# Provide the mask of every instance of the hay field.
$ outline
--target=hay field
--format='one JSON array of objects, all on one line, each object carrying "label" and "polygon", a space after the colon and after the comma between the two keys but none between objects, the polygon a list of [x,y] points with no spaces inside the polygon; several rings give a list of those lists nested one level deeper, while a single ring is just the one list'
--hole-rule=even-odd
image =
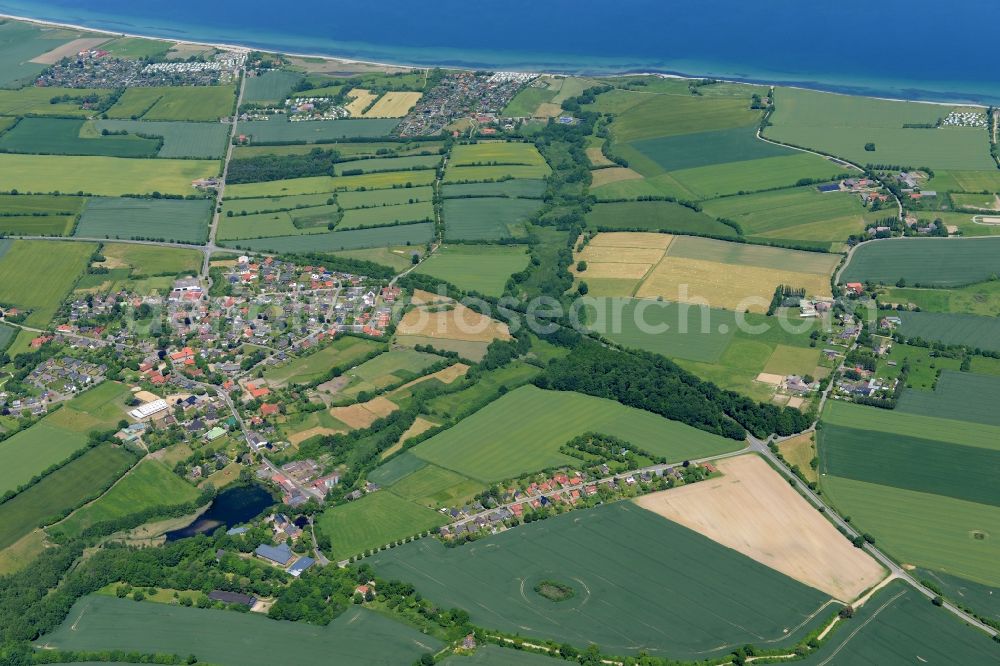
[{"label": "hay field", "polygon": [[399,407],[385,397],[379,396],[369,401],[343,407],[335,407],[330,409],[330,415],[354,429],[367,428],[378,419],[386,417],[396,411]]},{"label": "hay field", "polygon": [[345,107],[351,117],[362,117],[366,108],[376,100],[377,95],[365,89],[358,88],[354,88],[346,95],[352,100]]},{"label": "hay field", "polygon": [[387,92],[362,116],[366,118],[399,118],[405,116],[417,103],[422,96],[422,92]]},{"label": "hay field", "polygon": [[717,466],[724,476],[700,483],[644,496],[634,500],[640,506],[681,524],[776,570],[845,602],[850,602],[884,578],[886,573],[880,565],[861,550],[857,549],[763,460],[754,454],[719,461]]},{"label": "hay field", "polygon": [[428,292],[416,290],[412,299],[417,306],[408,312],[399,323],[397,330],[398,335],[411,335],[454,340],[461,340],[477,342],[490,342],[496,339],[509,340],[511,337],[507,325],[480,314],[449,298],[437,296]]}]

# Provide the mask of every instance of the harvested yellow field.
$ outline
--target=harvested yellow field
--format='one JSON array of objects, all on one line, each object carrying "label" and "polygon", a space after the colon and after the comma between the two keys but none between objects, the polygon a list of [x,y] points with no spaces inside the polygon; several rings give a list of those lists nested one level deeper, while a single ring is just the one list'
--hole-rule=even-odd
[{"label": "harvested yellow field", "polygon": [[642,179],[643,176],[630,168],[624,167],[607,167],[609,168],[596,169],[591,171],[592,181],[592,187],[596,188],[605,185],[616,182],[628,180]]},{"label": "harvested yellow field", "polygon": [[591,164],[597,167],[605,167],[609,166],[613,167],[615,163],[610,160],[604,155],[600,146],[593,146],[586,149],[586,154]]},{"label": "harvested yellow field", "polygon": [[355,88],[346,94],[351,100],[345,107],[351,117],[362,117],[364,112],[376,99],[377,95],[365,89]]},{"label": "harvested yellow field", "polygon": [[399,118],[405,116],[417,103],[422,96],[421,92],[388,92],[381,97],[364,115],[365,118]]},{"label": "harvested yellow field", "polygon": [[576,261],[582,260],[591,263],[640,263],[650,265],[656,263],[662,258],[664,253],[662,249],[652,249],[625,247],[611,247],[591,244],[585,247],[583,251],[575,256]]},{"label": "harvested yellow field", "polygon": [[781,385],[784,380],[784,376],[776,374],[762,372],[756,377],[756,381],[776,386]]},{"label": "harvested yellow field", "polygon": [[596,235],[590,242],[590,246],[599,247],[621,247],[647,249],[659,249],[665,251],[674,239],[673,235],[649,232],[603,232]]},{"label": "harvested yellow field", "polygon": [[90,50],[108,41],[108,37],[98,37],[94,38],[81,38],[73,40],[55,48],[32,59],[30,62],[38,64],[49,65],[55,64],[59,62],[64,58],[73,57],[82,51]]},{"label": "harvested yellow field", "polygon": [[650,263],[597,262],[592,263],[588,262],[588,269],[584,272],[578,272],[577,274],[581,279],[592,278],[609,278],[640,279],[645,276],[651,267]]},{"label": "harvested yellow field", "polygon": [[380,396],[367,402],[341,407],[330,408],[329,412],[332,416],[353,429],[367,428],[378,419],[388,416],[400,407],[384,397]]},{"label": "harvested yellow field", "polygon": [[417,305],[404,316],[397,328],[398,335],[413,335],[434,338],[480,342],[489,342],[495,339],[507,340],[511,338],[507,325],[480,314],[453,300],[418,290],[414,294],[412,302]]},{"label": "harvested yellow field", "polygon": [[707,303],[710,307],[755,312],[766,312],[777,286],[784,284],[804,288],[809,295],[830,296],[829,278],[825,275],[811,274],[771,268],[734,264],[672,256],[668,255],[659,263],[639,289],[636,295],[641,298],[651,298],[662,297],[667,300],[694,303]]},{"label": "harvested yellow field", "polygon": [[887,575],[880,565],[863,551],[856,548],[794,490],[783,478],[756,455],[744,455],[719,461],[717,465],[724,476],[675,489],[650,494],[635,500],[640,506],[698,532],[761,563],[845,602],[852,602]]},{"label": "harvested yellow field", "polygon": [[410,438],[417,436],[438,425],[422,417],[417,417],[408,429],[402,434],[397,442],[383,452],[380,457],[383,460],[402,449],[403,443]]},{"label": "harvested yellow field", "polygon": [[[818,481],[817,471],[811,467],[811,461],[816,457],[815,440],[815,434],[810,432],[797,435],[778,444],[779,451],[789,464],[797,466],[807,480],[812,481]],[[788,406],[799,407],[795,404],[791,404],[793,399],[801,402],[802,398],[791,398]]]}]

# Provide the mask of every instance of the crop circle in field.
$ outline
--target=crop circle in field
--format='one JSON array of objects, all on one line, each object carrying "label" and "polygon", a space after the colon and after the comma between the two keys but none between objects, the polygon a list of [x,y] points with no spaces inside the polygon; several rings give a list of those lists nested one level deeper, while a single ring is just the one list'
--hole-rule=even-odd
[{"label": "crop circle in field", "polygon": [[533,574],[521,580],[520,585],[520,592],[523,599],[529,604],[548,610],[571,610],[580,608],[588,602],[591,594],[588,585],[578,578],[560,576],[554,572],[545,571]]}]

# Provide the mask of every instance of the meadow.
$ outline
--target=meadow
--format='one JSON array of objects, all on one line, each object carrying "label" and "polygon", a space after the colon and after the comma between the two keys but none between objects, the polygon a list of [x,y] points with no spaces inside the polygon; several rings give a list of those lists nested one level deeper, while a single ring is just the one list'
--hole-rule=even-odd
[{"label": "meadow", "polygon": [[917,491],[1000,507],[1000,490],[995,481],[1000,469],[1000,450],[937,441],[918,437],[827,424],[819,431],[818,446],[821,473],[896,488]]},{"label": "meadow", "polygon": [[341,251],[334,253],[338,256],[375,262],[390,267],[399,273],[412,266],[411,256],[418,249],[402,247],[395,248],[391,247]]},{"label": "meadow", "polygon": [[434,226],[431,222],[405,225],[331,232],[315,234],[281,236],[225,243],[229,246],[240,247],[257,251],[270,251],[286,253],[322,251],[327,252],[341,250],[409,245],[422,245],[432,239]]},{"label": "meadow", "polygon": [[235,216],[245,214],[256,214],[260,213],[295,210],[327,205],[332,205],[335,201],[333,193],[317,193],[300,195],[231,199],[227,198],[222,205],[222,217],[227,217],[230,212]]},{"label": "meadow", "polygon": [[[82,243],[39,241],[15,241],[0,258],[0,302],[12,304],[31,312],[24,323],[29,326],[46,326],[52,318],[63,300],[86,269],[89,258],[96,248],[96,244]],[[45,275],[45,279],[37,278]]]},{"label": "meadow", "polygon": [[333,546],[329,556],[336,560],[345,559],[363,552],[444,524],[448,521],[445,516],[431,509],[417,505],[386,490],[382,490],[345,504],[329,507],[317,518],[316,525],[331,539]]},{"label": "meadow", "polygon": [[158,460],[148,459],[141,462],[119,482],[97,500],[74,512],[64,521],[49,529],[70,536],[77,536],[85,529],[100,522],[113,520],[159,507],[169,507],[193,501],[199,494],[195,487],[183,480],[164,464]]},{"label": "meadow", "polygon": [[587,214],[586,221],[588,227],[597,230],[621,230],[666,231],[677,233],[709,234],[715,236],[734,237],[738,235],[735,229],[719,222],[711,216],[676,203],[663,201],[650,201],[648,202],[620,202],[595,204]]},{"label": "meadow", "polygon": [[[756,136],[757,124],[717,130],[660,136],[636,141],[623,145],[616,145],[615,150],[646,174],[653,174],[658,169],[662,171],[673,171],[731,162],[737,162],[796,154],[792,149],[761,141]],[[653,164],[646,164],[647,160]]]},{"label": "meadow", "polygon": [[900,278],[910,284],[926,286],[955,287],[985,281],[1000,273],[1000,238],[989,237],[972,239],[950,238],[933,238],[895,239],[863,243],[855,249],[839,278],[840,283],[856,281],[895,284]]},{"label": "meadow", "polygon": [[757,121],[761,112],[748,108],[750,90],[746,90],[746,98],[712,98],[687,95],[638,95],[642,101],[619,111],[620,115],[614,120],[612,133],[616,142],[625,143],[651,139],[659,137],[681,135],[733,128],[745,127]]},{"label": "meadow", "polygon": [[547,166],[546,162],[533,143],[490,141],[477,143],[456,145],[452,151],[449,164],[453,166],[508,165]]},{"label": "meadow", "polygon": [[15,236],[66,236],[71,232],[77,216],[56,215],[32,216],[0,216],[0,234]]},{"label": "meadow", "polygon": [[547,177],[551,171],[547,164],[538,165],[510,164],[477,165],[457,166],[449,162],[442,182],[446,184],[467,183],[482,181],[501,181],[511,179],[542,179]]},{"label": "meadow", "polygon": [[[267,213],[253,214],[244,216],[224,217],[220,219],[217,234],[217,241],[232,241],[244,239],[261,239],[270,237],[293,236],[308,234],[321,234],[327,231],[325,223],[322,227],[314,226],[297,226],[292,215],[295,211],[279,211]],[[332,206],[327,216],[328,222],[336,222],[341,215],[338,207]],[[313,212],[316,208],[302,209]]]},{"label": "meadow", "polygon": [[124,450],[105,443],[92,449],[45,477],[38,483],[0,505],[0,549],[6,548],[30,532],[42,522],[74,507],[98,493],[108,486],[135,462],[135,456]]},{"label": "meadow", "polygon": [[378,342],[350,336],[344,336],[313,353],[295,358],[285,364],[268,368],[264,375],[266,381],[281,384],[309,383],[321,377],[333,367],[349,365],[382,346]]},{"label": "meadow", "polygon": [[160,146],[156,140],[139,137],[133,134],[125,135],[102,136],[91,128],[91,136],[84,133],[85,121],[62,118],[37,118],[29,117],[20,119],[17,125],[0,136],[0,152],[60,155],[86,155],[124,157],[155,157]]},{"label": "meadow", "polygon": [[227,666],[272,666],[277,663],[306,662],[321,654],[334,654],[345,663],[364,663],[376,666],[392,666],[415,661],[422,653],[439,649],[442,645],[438,640],[376,612],[353,606],[324,628],[301,622],[277,622],[258,615],[149,602],[142,603],[100,595],[85,596],[74,605],[62,626],[40,639],[40,643],[61,649],[87,651],[117,650],[174,654],[196,654],[200,661]]},{"label": "meadow", "polygon": [[159,158],[184,158],[217,159],[224,157],[228,138],[229,126],[221,123],[168,122],[163,120],[157,122],[125,120],[98,120],[94,123],[98,131],[107,129],[112,132],[121,131],[128,131],[130,136],[139,134],[162,137],[163,143],[157,154]]},{"label": "meadow", "polygon": [[197,274],[201,268],[203,255],[199,250],[121,243],[105,243],[102,250],[106,265],[127,267],[132,278],[144,276],[167,276],[172,277],[184,274]]},{"label": "meadow", "polygon": [[541,198],[545,191],[546,185],[545,181],[540,179],[522,179],[511,179],[495,182],[466,183],[443,185],[442,190],[442,198],[483,197]]},{"label": "meadow", "polygon": [[423,370],[441,359],[437,356],[412,350],[400,349],[384,353],[346,372],[341,376],[348,379],[349,383],[337,392],[338,396],[354,397],[363,391],[367,392],[376,391],[403,381],[411,380],[421,375]]},{"label": "meadow", "polygon": [[249,103],[264,102],[271,102],[276,103],[285,99],[303,78],[301,73],[278,69],[280,70],[268,70],[256,76],[247,77],[245,82],[244,101]]},{"label": "meadow", "polygon": [[[576,645],[595,643],[609,654],[634,654],[640,651],[659,657],[698,659],[719,656],[747,642],[771,647],[793,643],[827,617],[817,609],[828,600],[824,595],[708,539],[630,503],[615,503],[556,517],[502,533],[472,546],[449,548],[434,540],[423,540],[374,555],[370,562],[380,576],[412,581],[420,593],[444,605],[466,608],[475,624]],[[532,592],[534,583],[553,578],[574,588],[574,598],[556,604]]]},{"label": "meadow", "polygon": [[341,230],[382,226],[414,222],[432,222],[434,218],[434,207],[429,201],[410,204],[351,209],[344,212],[343,217],[337,228]]},{"label": "meadow", "polygon": [[[996,166],[990,158],[986,132],[980,129],[964,128],[903,128],[904,124],[934,124],[951,110],[940,105],[893,101],[796,89],[780,88],[775,94],[775,111],[766,132],[768,138],[842,157],[863,165],[868,163],[927,166],[933,169],[994,170]],[[867,143],[874,143],[875,151],[865,150]]]},{"label": "meadow", "polygon": [[933,178],[929,182],[929,186],[939,191],[980,193],[985,191],[1000,192],[1000,171],[994,170],[935,170]]},{"label": "meadow", "polygon": [[488,482],[510,478],[549,467],[573,463],[572,459],[559,452],[559,447],[575,436],[592,431],[619,437],[648,452],[677,461],[736,450],[739,444],[610,400],[568,392],[545,391],[532,386],[525,386],[508,393],[447,430],[423,442],[412,450],[415,456],[469,477]]},{"label": "meadow", "polygon": [[[92,114],[91,110],[82,108],[80,101],[73,101],[94,95],[109,95],[111,90],[38,87],[28,87],[15,90],[0,90],[0,115],[15,116],[35,115],[85,118]],[[52,104],[51,98],[68,96],[71,100]]]},{"label": "meadow", "polygon": [[846,240],[848,236],[862,232],[868,216],[855,195],[844,193],[821,193],[813,186],[704,201],[702,205],[707,213],[717,217],[729,219],[739,224],[745,236],[795,243],[824,243],[828,246]]},{"label": "meadow", "polygon": [[409,501],[435,509],[450,507],[467,503],[479,492],[483,490],[483,484],[451,471],[434,465],[426,464],[391,485],[391,492]]},{"label": "meadow", "polygon": [[253,183],[228,185],[226,195],[231,198],[246,198],[277,197],[307,194],[325,193],[342,190],[408,188],[430,185],[433,181],[435,172],[431,170],[383,172],[371,174],[331,177],[326,176],[310,177]]},{"label": "meadow", "polygon": [[185,200],[177,199],[111,198],[93,198],[88,200],[74,235],[79,237],[90,238],[146,239],[195,244],[202,244],[207,240],[209,223],[212,215],[212,201],[208,199]]},{"label": "meadow", "polygon": [[507,281],[512,274],[520,271],[527,267],[529,259],[525,246],[509,245],[496,246],[480,245],[460,245],[448,244],[441,247],[417,267],[416,273],[425,274],[450,283],[466,291],[474,291],[489,296],[499,297],[503,292]]},{"label": "meadow", "polygon": [[154,192],[184,195],[193,193],[192,180],[217,176],[219,164],[215,161],[163,159],[136,159],[90,156],[0,154],[0,171],[5,188],[26,192],[44,193],[79,192],[104,196],[119,196],[127,194],[150,194]]},{"label": "meadow", "polygon": [[337,163],[336,170],[341,173],[345,171],[360,171],[366,173],[371,173],[387,171],[416,170],[433,168],[441,164],[442,156],[435,154],[430,155],[416,155],[396,157],[368,157],[360,159],[353,159]]},{"label": "meadow", "polygon": [[792,155],[762,158],[743,161],[723,163],[674,171],[668,173],[686,192],[691,193],[691,198],[700,200],[741,193],[748,193],[777,188],[794,186],[802,179],[807,178],[815,180],[833,180],[847,171],[844,167],[812,154],[797,153]]},{"label": "meadow", "polygon": [[0,494],[15,489],[53,465],[65,461],[70,455],[86,446],[88,432],[112,428],[123,415],[127,388],[116,382],[106,382],[65,403],[61,409],[48,415],[32,426],[0,442]]},{"label": "meadow", "polygon": [[903,335],[935,342],[941,342],[947,345],[963,345],[971,349],[979,349],[1000,352],[1000,319],[996,316],[987,316],[930,312],[898,312],[897,316],[903,321],[897,330]]},{"label": "meadow", "polygon": [[257,144],[275,142],[304,141],[308,143],[323,142],[345,138],[374,137],[388,136],[398,123],[398,120],[368,119],[354,119],[303,121],[291,122],[283,115],[276,115],[268,120],[248,121],[239,125],[240,132],[250,137],[252,142]]},{"label": "meadow", "polygon": [[525,235],[524,225],[539,208],[539,201],[525,199],[490,198],[466,198],[462,199],[445,199],[441,210],[445,221],[445,238],[451,241],[466,240],[495,240],[512,237],[521,237]]},{"label": "meadow", "polygon": [[923,312],[965,314],[988,316],[1000,316],[1000,280],[991,280],[986,282],[972,284],[964,287],[949,289],[902,288],[892,287],[887,288],[879,300],[883,302],[909,304],[918,308]]},{"label": "meadow", "polygon": [[337,203],[344,209],[366,208],[384,206],[391,206],[433,201],[433,188],[428,186],[423,187],[415,187],[377,190],[371,191],[354,191],[337,193]]},{"label": "meadow", "polygon": [[117,103],[108,110],[107,117],[113,119],[160,121],[216,122],[222,117],[231,116],[235,102],[235,87],[231,85],[219,86],[135,87],[126,89]]}]

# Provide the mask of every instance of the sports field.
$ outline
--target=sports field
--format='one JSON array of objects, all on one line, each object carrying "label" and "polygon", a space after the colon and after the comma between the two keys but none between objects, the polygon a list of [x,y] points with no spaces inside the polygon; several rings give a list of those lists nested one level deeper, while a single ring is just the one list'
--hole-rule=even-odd
[{"label": "sports field", "polygon": [[0,494],[15,489],[53,465],[60,463],[87,444],[87,434],[91,431],[111,428],[123,417],[125,400],[128,393],[125,386],[116,382],[105,382],[97,387],[69,401],[59,410],[45,417],[34,425],[0,442]]},{"label": "sports field", "polygon": [[102,444],[92,449],[45,477],[38,483],[0,505],[0,549],[5,548],[30,532],[42,522],[55,517],[97,494],[119,477],[135,460],[133,455],[120,448]]},{"label": "sports field", "polygon": [[[942,105],[894,101],[797,89],[779,88],[775,95],[775,109],[765,135],[776,140],[842,157],[863,165],[869,163],[926,166],[936,169],[994,170],[997,166],[990,160],[987,133],[981,129],[965,128],[903,128],[904,124],[935,124],[952,110]],[[875,143],[875,151],[864,150],[867,143]]]},{"label": "sports field", "polygon": [[894,284],[901,278],[911,285],[954,287],[985,281],[1000,272],[1000,238],[987,237],[973,239],[951,238],[908,238],[863,243],[853,252],[839,279],[840,283],[869,281],[886,284]]},{"label": "sports field", "polygon": [[[580,645],[595,643],[609,654],[633,654],[646,650],[650,655],[678,659],[703,659],[721,655],[747,642],[770,647],[792,644],[836,610],[823,607],[828,597],[696,533],[631,504],[623,502],[575,512],[511,530],[467,546],[451,549],[434,540],[423,540],[372,556],[370,562],[380,576],[412,581],[420,592],[440,604],[467,608],[476,624],[518,634]],[[534,593],[535,583],[550,578],[574,588],[574,598],[556,604]]]},{"label": "sports field", "polygon": [[586,221],[589,228],[601,230],[620,230],[665,231],[676,233],[708,234],[722,236],[736,236],[738,232],[730,226],[720,223],[712,216],[675,203],[663,201],[652,201],[648,202],[629,202],[601,203],[594,205],[587,215]]},{"label": "sports field", "polygon": [[125,130],[132,135],[140,134],[163,137],[163,143],[157,155],[166,158],[187,158],[218,159],[224,156],[229,129],[228,125],[219,123],[169,122],[155,122],[124,120],[98,120],[94,123],[98,131],[106,129],[113,132]]},{"label": "sports field", "polygon": [[524,269],[528,264],[529,258],[525,247],[514,245],[491,246],[485,245],[450,245],[443,245],[417,268],[415,272],[429,275],[448,282],[464,290],[475,291],[488,296],[499,296],[503,293],[505,285],[511,275]]},{"label": "sports field", "polygon": [[521,237],[525,235],[524,223],[540,208],[538,200],[482,197],[478,198],[446,199],[441,210],[445,221],[445,236],[450,241],[468,240],[495,240],[512,237]]},{"label": "sports field", "polygon": [[736,450],[739,444],[668,419],[609,400],[570,392],[545,391],[532,386],[525,386],[506,394],[451,428],[418,445],[411,452],[425,460],[469,477],[485,481],[497,481],[553,466],[572,463],[572,459],[559,452],[559,447],[583,432],[598,432],[619,437],[648,452],[678,461]]},{"label": "sports field", "polygon": [[417,171],[382,172],[377,173],[335,177],[323,176],[287,179],[257,183],[235,184],[227,187],[226,193],[228,198],[244,198],[277,197],[306,194],[325,193],[344,190],[406,188],[429,185],[433,182],[435,172],[431,170],[419,170]]},{"label": "sports field", "polygon": [[122,157],[152,157],[157,156],[159,145],[156,140],[130,135],[102,136],[92,125],[86,126],[84,120],[60,118],[29,118],[21,118],[17,125],[0,136],[0,148],[3,152],[60,155],[88,155]]},{"label": "sports field", "polygon": [[634,500],[639,506],[687,527],[805,584],[846,602],[851,602],[880,581],[887,573],[877,562],[846,539],[761,458],[751,454],[718,461],[717,466],[723,476],[695,484],[642,496]]},{"label": "sports field", "polygon": [[127,120],[216,122],[222,117],[231,116],[235,102],[235,87],[231,85],[220,86],[135,87],[126,89],[120,99],[107,113],[107,118]]},{"label": "sports field", "polygon": [[135,239],[161,240],[184,243],[199,244],[206,242],[208,234],[208,227],[212,213],[212,201],[208,199],[185,200],[175,199],[106,198],[93,198],[88,200],[74,235],[87,238]]},{"label": "sports field", "polygon": [[324,376],[332,367],[348,365],[372,352],[380,347],[380,343],[362,338],[345,336],[338,339],[314,353],[295,358],[285,364],[269,368],[264,375],[264,379],[275,384],[298,383],[307,383]]},{"label": "sports field", "polygon": [[317,524],[324,534],[330,537],[333,544],[330,558],[343,559],[362,553],[366,550],[383,546],[393,541],[411,536],[423,531],[432,529],[447,522],[445,515],[406,500],[390,492],[382,490],[348,503],[328,508],[317,518]]},{"label": "sports field", "polygon": [[105,196],[119,196],[129,194],[150,194],[154,192],[185,195],[194,193],[191,183],[196,179],[214,177],[218,174],[219,164],[215,161],[167,159],[132,159],[112,157],[44,155],[0,154],[0,176],[6,189],[15,189],[21,192],[49,193],[58,192],[77,192]]},{"label": "sports field", "polygon": [[[22,309],[31,311],[24,324],[38,327],[47,325],[66,296],[86,269],[89,258],[97,246],[91,243],[39,241],[18,241],[13,242],[7,252],[0,256],[0,302],[14,305]],[[46,279],[37,279],[42,275]]]},{"label": "sports field", "polygon": [[437,640],[380,614],[357,606],[351,607],[325,628],[302,622],[277,622],[258,615],[157,603],[140,603],[108,596],[92,595],[83,598],[74,605],[62,626],[39,640],[39,644],[69,650],[93,651],[114,650],[176,654],[196,654],[200,661],[227,666],[272,666],[277,663],[308,662],[318,654],[335,654],[338,661],[386,666],[411,663],[424,653],[438,650],[442,644]]},{"label": "sports field", "polygon": [[400,121],[391,119],[353,119],[305,121],[291,122],[283,115],[277,115],[267,120],[248,121],[239,125],[241,131],[251,138],[251,142],[256,144],[272,142],[304,141],[310,143],[345,138],[374,137],[388,136]]},{"label": "sports field", "polygon": [[96,501],[74,512],[68,519],[51,528],[60,533],[75,536],[88,527],[97,523],[120,518],[158,507],[169,507],[190,502],[198,497],[197,489],[177,475],[163,463],[156,460],[148,459],[141,462],[118,483]]}]

